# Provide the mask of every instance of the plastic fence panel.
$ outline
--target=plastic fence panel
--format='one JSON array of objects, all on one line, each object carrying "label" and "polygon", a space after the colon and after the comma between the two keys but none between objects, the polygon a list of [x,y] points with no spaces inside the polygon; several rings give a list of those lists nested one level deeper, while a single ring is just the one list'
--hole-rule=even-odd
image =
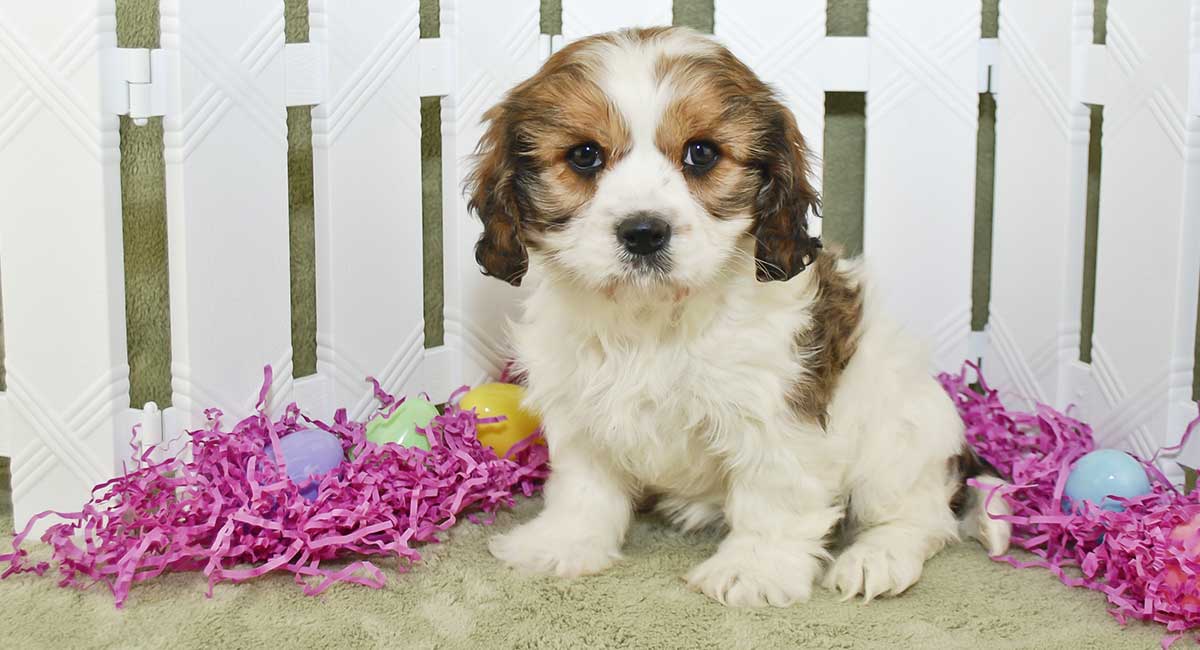
[{"label": "plastic fence panel", "polygon": [[[995,184],[991,301],[988,325],[989,345],[985,361],[987,377],[998,386],[1060,407],[1071,398],[1058,390],[1067,365],[1078,358],[1089,121],[1088,107],[1072,98],[1072,28],[1076,13],[1069,3],[1048,4],[1037,0],[1006,0],[1001,7],[999,39],[1001,50],[996,135]],[[1090,36],[1090,16],[1081,16],[1086,25],[1077,25]]]},{"label": "plastic fence panel", "polygon": [[290,401],[292,385],[290,315],[283,1],[247,3],[230,0],[210,0],[201,3],[165,0],[160,5],[162,47],[170,63],[170,106],[164,121],[172,350],[173,429],[202,422],[203,408],[218,407],[236,418],[253,409],[264,363],[272,363],[276,375],[269,402],[275,408]]},{"label": "plastic fence panel", "polygon": [[48,4],[4,0],[0,5],[0,256],[7,378],[6,417],[0,421],[12,458],[12,484],[15,520],[21,525],[34,513],[47,509],[74,511],[87,500],[91,487],[114,474],[121,441],[129,442],[129,413],[117,116],[103,96],[103,78],[115,52],[115,18],[113,2],[73,0]]},{"label": "plastic fence panel", "polygon": [[1189,109],[1189,40],[1193,37],[1194,3],[1184,0],[1149,3],[1125,0],[1112,0],[1108,7],[1106,53],[1097,72],[1106,82],[1096,278],[1095,321],[1090,372],[1083,385],[1088,397],[1084,413],[1094,425],[1100,444],[1125,447],[1144,455],[1178,439],[1184,423],[1181,410],[1172,418],[1173,403],[1181,406],[1190,396],[1192,347],[1196,293],[1198,230],[1195,192],[1200,124]]},{"label": "plastic fence panel", "polygon": [[498,280],[482,276],[474,258],[474,246],[482,228],[477,218],[468,213],[462,187],[483,127],[480,117],[510,88],[533,73],[539,64],[539,3],[535,0],[443,0],[441,8],[441,35],[457,43],[455,87],[442,102],[444,206],[445,324],[446,347],[455,354],[451,361],[459,370],[449,376],[458,383],[472,383],[497,374],[506,356],[504,343],[506,320],[514,314],[522,292]]},{"label": "plastic fence panel", "polygon": [[352,418],[362,415],[374,404],[366,376],[376,376],[388,391],[400,391],[409,378],[420,387],[422,377],[416,374],[423,357],[423,272],[421,203],[420,117],[418,51],[418,2],[414,0],[380,3],[310,2],[311,41],[325,46],[328,70],[327,99],[313,109],[314,170],[318,319],[317,347],[318,373],[331,380],[332,404],[349,407]]},{"label": "plastic fence panel", "polygon": [[938,368],[958,368],[965,357],[970,315],[975,172],[978,108],[977,51],[980,34],[980,3],[944,0],[915,3],[898,0],[873,0],[869,5],[868,27],[871,46],[870,78],[866,111],[866,189],[864,215],[864,251],[879,280],[881,293],[892,313],[914,332],[932,342]]}]

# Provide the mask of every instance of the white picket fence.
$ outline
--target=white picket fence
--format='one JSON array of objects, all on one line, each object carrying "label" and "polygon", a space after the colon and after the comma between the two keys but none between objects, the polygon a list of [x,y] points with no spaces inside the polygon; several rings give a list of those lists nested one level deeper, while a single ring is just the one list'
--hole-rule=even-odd
[{"label": "white picket fence", "polygon": [[[202,409],[214,405],[239,416],[250,409],[264,363],[276,368],[271,404],[295,400],[318,414],[342,404],[360,416],[371,403],[364,376],[375,375],[393,392],[427,391],[437,397],[496,372],[502,353],[501,324],[519,294],[478,274],[471,249],[478,232],[459,190],[483,111],[565,40],[616,27],[670,23],[671,0],[563,0],[562,37],[540,35],[538,0],[441,0],[441,38],[419,39],[417,0],[310,1],[310,43],[284,45],[282,0],[161,0],[161,50],[117,50],[113,0],[0,0],[0,254],[8,391],[0,396],[0,452],[13,458],[13,491],[17,521],[45,508],[72,510],[129,456],[129,427],[144,420],[150,438],[199,424]],[[980,3],[963,0],[871,0],[868,37],[825,37],[825,0],[716,0],[715,34],[783,92],[815,149],[821,148],[826,90],[867,92],[865,250],[880,270],[892,305],[909,326],[933,339],[938,367],[953,370],[967,355],[983,356],[992,382],[1059,406],[1076,402],[1104,444],[1147,453],[1176,439],[1196,407],[1189,401],[1200,256],[1200,166],[1200,0],[1110,0],[1106,46],[1093,46],[1091,1],[1002,0],[999,40],[980,40]],[[117,119],[164,114],[170,277],[172,404],[162,412],[129,408]],[[318,373],[301,379],[291,373],[285,105],[313,104],[316,230]],[[442,96],[445,345],[426,350],[423,338],[419,99],[430,94]],[[986,333],[969,333],[978,92],[995,92],[998,106],[991,317]],[[1083,101],[1105,105],[1093,364],[1078,362],[1089,118]]]}]

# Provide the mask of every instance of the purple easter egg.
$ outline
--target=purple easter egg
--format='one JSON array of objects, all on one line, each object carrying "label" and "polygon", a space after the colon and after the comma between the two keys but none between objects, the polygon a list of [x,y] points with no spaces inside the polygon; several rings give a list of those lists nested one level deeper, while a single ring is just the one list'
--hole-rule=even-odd
[{"label": "purple easter egg", "polygon": [[[296,485],[302,486],[301,493],[309,502],[315,500],[318,494],[320,480],[327,473],[340,465],[345,458],[340,440],[334,434],[315,428],[295,431],[279,440],[279,448],[289,477]],[[275,456],[271,445],[267,445],[265,452],[270,462],[274,462]],[[310,482],[310,477],[317,477]]]}]

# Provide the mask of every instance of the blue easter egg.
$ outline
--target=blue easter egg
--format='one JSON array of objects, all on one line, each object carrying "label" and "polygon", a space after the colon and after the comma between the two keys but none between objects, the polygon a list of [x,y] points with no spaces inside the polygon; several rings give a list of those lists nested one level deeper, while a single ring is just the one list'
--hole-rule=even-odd
[{"label": "blue easter egg", "polygon": [[1106,497],[1110,495],[1125,498],[1137,497],[1151,492],[1151,486],[1145,470],[1141,463],[1125,452],[1113,449],[1103,449],[1091,452],[1080,458],[1071,469],[1064,489],[1063,510],[1069,512],[1073,502],[1077,511],[1082,511],[1082,501],[1089,501],[1108,511],[1119,512],[1124,511],[1124,505]]},{"label": "blue easter egg", "polygon": [[[289,478],[298,485],[304,485],[311,476],[322,477],[327,473],[340,465],[344,458],[341,442],[335,435],[320,429],[304,429],[293,432],[279,440],[279,447]],[[301,494],[309,501],[315,500],[318,494],[319,478],[301,489]],[[267,445],[265,452],[269,462],[274,462],[275,456],[271,445]]]}]

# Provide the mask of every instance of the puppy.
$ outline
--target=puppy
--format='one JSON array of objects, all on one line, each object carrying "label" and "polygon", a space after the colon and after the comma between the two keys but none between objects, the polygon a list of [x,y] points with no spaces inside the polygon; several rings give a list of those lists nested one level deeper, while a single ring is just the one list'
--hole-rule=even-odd
[{"label": "puppy", "polygon": [[[721,523],[729,529],[717,552],[686,575],[690,586],[730,606],[785,606],[808,598],[818,576],[847,598],[901,593],[920,577],[924,562],[964,529],[995,554],[1007,548],[1009,528],[984,514],[984,500],[964,482],[987,469],[968,451],[953,403],[931,377],[928,356],[882,313],[862,263],[840,259],[807,233],[806,216],[819,200],[808,179],[805,144],[791,113],[750,69],[719,44],[690,30],[660,27],[603,34],[571,43],[485,114],[486,128],[468,187],[470,207],[484,223],[475,256],[485,273],[517,286],[531,268],[537,277],[512,333],[517,361],[528,377],[527,406],[543,418],[553,469],[539,517],[490,543],[492,554],[517,569],[569,577],[600,572],[618,559],[631,516],[641,499],[655,497],[658,511],[685,530]],[[845,530],[850,541],[835,559],[830,552],[834,528]]]}]

